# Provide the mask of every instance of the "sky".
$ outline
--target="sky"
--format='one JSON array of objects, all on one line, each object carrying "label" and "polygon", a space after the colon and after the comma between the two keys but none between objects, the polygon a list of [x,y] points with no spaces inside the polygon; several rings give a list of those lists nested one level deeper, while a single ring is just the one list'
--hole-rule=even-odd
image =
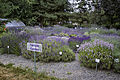
[{"label": "sky", "polygon": [[[75,0],[68,0],[71,4],[75,3],[79,3],[81,0],[78,1],[78,2]],[[78,12],[80,10],[76,9],[75,9],[76,7],[77,9],[78,5],[75,6],[74,4],[73,8],[75,12]],[[94,7],[91,9],[94,10]],[[88,1],[91,2],[91,0]],[[86,7],[88,7],[87,5]],[[87,1],[88,0],[86,0],[86,1]]]},{"label": "sky", "polygon": [[[75,3],[79,3],[75,0],[69,0],[69,1],[71,4]],[[78,12],[77,8],[75,11],[75,7],[76,9],[78,6],[77,4],[76,6],[74,5],[72,6],[75,12]],[[80,1],[79,0],[79,2],[80,2]]]}]

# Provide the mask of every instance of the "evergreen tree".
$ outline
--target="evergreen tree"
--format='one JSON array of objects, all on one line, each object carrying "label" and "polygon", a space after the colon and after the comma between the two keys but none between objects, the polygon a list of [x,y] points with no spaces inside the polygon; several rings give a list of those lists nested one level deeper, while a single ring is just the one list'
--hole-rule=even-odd
[{"label": "evergreen tree", "polygon": [[105,25],[109,28],[115,28],[120,29],[120,0],[101,0],[101,7],[104,9],[105,13],[105,14],[107,18],[105,21],[106,21],[106,24]]},{"label": "evergreen tree", "polygon": [[33,8],[34,16],[36,16],[38,24],[40,21],[41,25],[50,25],[55,24],[55,23],[60,21],[63,22],[68,20],[69,10],[70,12],[70,6],[69,8],[70,2],[69,4],[68,0],[45,0],[47,1],[43,0],[36,0],[35,4],[33,4]]},{"label": "evergreen tree", "polygon": [[25,23],[28,24],[28,21],[31,19],[32,15],[32,9],[31,11],[32,5],[31,7],[32,1],[30,0],[16,0],[18,1],[14,0],[0,0],[0,15],[2,18],[6,18],[15,19],[21,20]]}]

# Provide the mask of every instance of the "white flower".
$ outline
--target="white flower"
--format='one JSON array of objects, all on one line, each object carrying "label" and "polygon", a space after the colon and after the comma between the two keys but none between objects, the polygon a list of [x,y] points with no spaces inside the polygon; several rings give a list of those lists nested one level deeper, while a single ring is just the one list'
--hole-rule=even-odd
[{"label": "white flower", "polygon": [[60,55],[62,55],[62,52],[59,52]]},{"label": "white flower", "polygon": [[76,45],[77,49],[79,46],[80,45]]},{"label": "white flower", "polygon": [[9,48],[9,46],[6,47]]}]

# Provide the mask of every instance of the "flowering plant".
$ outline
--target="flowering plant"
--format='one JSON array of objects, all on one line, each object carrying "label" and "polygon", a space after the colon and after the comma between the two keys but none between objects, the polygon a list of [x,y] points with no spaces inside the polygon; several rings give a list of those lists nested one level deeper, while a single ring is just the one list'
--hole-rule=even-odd
[{"label": "flowering plant", "polygon": [[89,42],[82,44],[81,45],[78,49],[79,54],[79,58],[83,65],[89,67],[95,68],[96,65],[95,60],[96,59],[100,59],[100,62],[98,66],[100,67],[98,68],[105,69],[111,69],[112,68],[113,60],[112,54],[114,46],[112,46],[114,45],[107,42],[105,42],[101,40],[96,39],[92,42]]},{"label": "flowering plant", "polygon": [[[50,62],[50,61],[57,62],[61,61],[66,62],[67,61],[71,61],[75,59],[75,54],[73,52],[68,46],[62,39],[58,38],[53,39],[53,40],[47,38],[45,39],[41,39],[43,40],[39,39],[36,40],[40,40],[36,42],[43,44],[42,45],[42,52],[40,53],[41,52],[36,52],[37,54],[37,58],[36,56],[37,61]],[[25,40],[21,47],[22,51],[21,49],[22,53],[22,55],[27,58],[33,59],[33,52],[29,51],[27,51],[26,46],[27,42]],[[31,39],[31,41],[29,40],[31,43],[32,41]],[[35,39],[31,38],[32,39],[34,40]]]},{"label": "flowering plant", "polygon": [[72,36],[74,37],[70,37],[68,41],[69,42],[69,46],[72,50],[73,48],[73,51],[76,51],[77,49],[76,45],[80,45],[81,43],[85,41],[90,40],[90,37],[88,36],[84,36],[80,37],[78,36],[76,37]]}]

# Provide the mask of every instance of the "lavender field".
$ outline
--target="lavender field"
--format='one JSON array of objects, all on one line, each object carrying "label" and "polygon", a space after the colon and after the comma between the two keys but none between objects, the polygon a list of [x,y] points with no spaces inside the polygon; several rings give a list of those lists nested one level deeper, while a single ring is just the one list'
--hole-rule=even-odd
[{"label": "lavender field", "polygon": [[[88,78],[90,78],[89,80],[119,80],[120,78],[120,30],[112,29],[94,28],[96,27],[90,28],[69,28],[58,25],[54,25],[53,27],[48,27],[42,28],[38,27],[34,28],[32,27],[26,27],[20,31],[5,32],[0,35],[0,62],[2,62],[5,64],[12,63],[16,66],[22,66],[23,68],[28,67],[32,69],[33,69],[33,65],[34,55],[32,51],[28,51],[27,48],[27,43],[37,43],[42,44],[42,52],[36,52],[37,70],[37,72],[42,72],[44,71],[48,73],[48,75],[54,76],[61,79],[65,78],[69,80],[88,80]],[[96,72],[96,65],[97,63],[97,68],[98,70]],[[96,59],[100,60],[98,61],[100,62],[96,62]]]}]

